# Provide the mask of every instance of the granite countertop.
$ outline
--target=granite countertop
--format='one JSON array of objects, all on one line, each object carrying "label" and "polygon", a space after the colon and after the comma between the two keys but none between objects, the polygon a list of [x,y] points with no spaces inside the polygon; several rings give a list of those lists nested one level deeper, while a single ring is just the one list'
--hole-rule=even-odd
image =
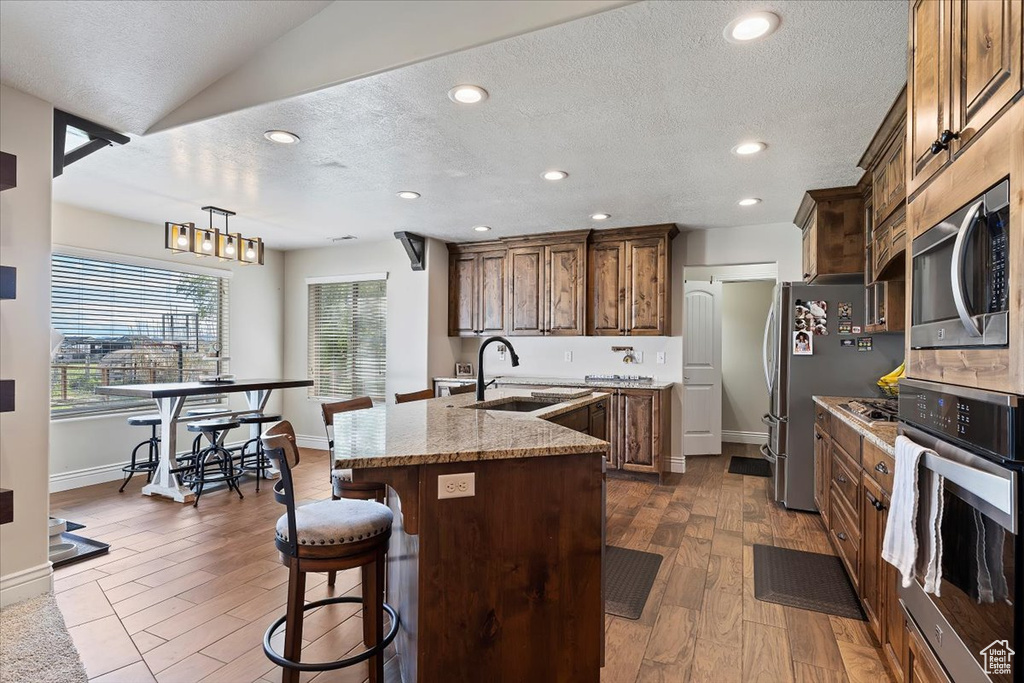
[{"label": "granite countertop", "polygon": [[895,442],[897,434],[897,423],[885,423],[874,425],[868,425],[858,420],[838,406],[859,399],[851,397],[831,397],[813,396],[814,402],[825,408],[834,416],[841,420],[879,448],[890,455],[894,455]]},{"label": "granite countertop", "polygon": [[[515,376],[496,376],[491,378],[497,386],[548,386],[571,387],[617,388],[648,389],[659,390],[672,387],[676,383],[655,380],[648,382],[642,382],[588,381],[582,378],[566,378]],[[433,381],[456,382],[476,382],[475,377],[436,377]]]},{"label": "granite countertop", "polygon": [[477,401],[472,393],[343,413],[335,416],[335,466],[339,468],[373,468],[596,453],[604,455],[610,446],[607,442],[548,421],[552,417],[595,403],[609,394],[595,391],[581,398],[559,402],[531,412],[489,411],[485,407],[515,397],[531,398],[528,390],[488,389],[481,409],[471,408]]}]

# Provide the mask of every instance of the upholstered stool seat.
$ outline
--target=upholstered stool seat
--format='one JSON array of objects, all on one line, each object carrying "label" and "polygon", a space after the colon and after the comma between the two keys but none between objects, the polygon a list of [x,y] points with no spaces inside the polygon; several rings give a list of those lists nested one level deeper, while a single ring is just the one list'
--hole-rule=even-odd
[{"label": "upholstered stool seat", "polygon": [[331,473],[333,489],[333,494],[335,498],[344,498],[345,484],[350,484],[354,481],[353,476],[352,469],[333,469]]},{"label": "upholstered stool seat", "polygon": [[[387,506],[368,500],[341,499],[320,501],[295,508],[296,533],[299,546],[331,546],[357,542],[388,533],[392,527],[393,513]],[[277,539],[287,543],[289,539],[288,518],[287,514],[280,516],[276,526]]]}]

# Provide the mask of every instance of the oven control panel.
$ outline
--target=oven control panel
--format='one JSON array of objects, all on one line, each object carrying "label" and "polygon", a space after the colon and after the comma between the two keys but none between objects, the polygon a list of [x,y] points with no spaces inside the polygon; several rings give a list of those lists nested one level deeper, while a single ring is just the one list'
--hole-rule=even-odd
[{"label": "oven control panel", "polygon": [[1018,402],[1019,397],[964,389],[958,387],[910,380],[900,383],[899,416],[901,420],[945,439],[956,442],[973,451],[980,452],[998,460],[1024,460],[1024,448],[1021,443],[1023,429],[1022,412]]}]

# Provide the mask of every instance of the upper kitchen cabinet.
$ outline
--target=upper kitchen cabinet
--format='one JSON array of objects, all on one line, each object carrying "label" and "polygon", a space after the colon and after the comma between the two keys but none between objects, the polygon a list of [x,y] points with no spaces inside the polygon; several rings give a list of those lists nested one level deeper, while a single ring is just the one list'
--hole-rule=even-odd
[{"label": "upper kitchen cabinet", "polygon": [[848,187],[807,191],[793,221],[803,231],[803,278],[805,282],[826,281],[835,276],[847,276],[865,273],[865,236],[863,222],[863,193],[861,187]]},{"label": "upper kitchen cabinet", "polygon": [[670,334],[670,301],[671,241],[679,232],[674,224],[667,224],[632,228],[597,231],[592,234],[589,248],[587,292],[588,310],[587,334],[603,336],[636,335],[658,336]]},{"label": "upper kitchen cabinet", "polygon": [[912,5],[910,19],[908,81],[908,194],[913,195],[942,167],[976,139],[1022,91],[1022,11],[1024,0],[916,0]]},{"label": "upper kitchen cabinet", "polygon": [[508,335],[525,336],[551,335],[562,336],[584,335],[585,313],[584,302],[588,230],[526,237],[508,240],[508,280],[506,306],[506,331]]},{"label": "upper kitchen cabinet", "polygon": [[475,336],[500,334],[504,331],[506,283],[506,247],[498,242],[449,245],[449,336]]}]

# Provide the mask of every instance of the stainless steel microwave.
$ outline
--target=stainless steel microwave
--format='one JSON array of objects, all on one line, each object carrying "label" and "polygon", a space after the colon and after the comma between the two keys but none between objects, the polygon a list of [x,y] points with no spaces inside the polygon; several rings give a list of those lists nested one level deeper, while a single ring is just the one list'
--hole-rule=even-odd
[{"label": "stainless steel microwave", "polygon": [[956,212],[914,239],[912,245],[913,294],[911,304],[911,346],[917,349],[942,348],[1005,347],[1009,342],[1009,280],[1012,267],[1019,268],[1021,264],[1011,264],[1009,253],[1009,178],[1005,178]]}]

